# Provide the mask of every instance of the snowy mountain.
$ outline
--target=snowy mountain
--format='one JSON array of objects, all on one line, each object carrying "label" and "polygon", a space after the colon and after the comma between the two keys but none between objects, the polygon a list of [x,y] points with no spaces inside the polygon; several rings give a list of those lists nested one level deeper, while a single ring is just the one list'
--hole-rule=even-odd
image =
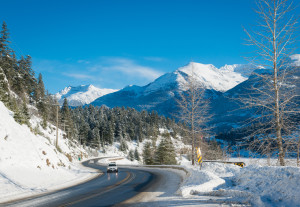
[{"label": "snowy mountain", "polygon": [[187,82],[187,78],[193,76],[199,85],[207,89],[212,89],[216,91],[220,91],[223,92],[228,90],[232,88],[236,85],[246,80],[247,78],[242,76],[241,74],[234,71],[235,66],[231,66],[229,71],[225,66],[219,69],[211,64],[204,64],[192,62],[187,65],[171,73],[168,73],[160,77],[153,82],[148,85],[145,92],[151,92],[169,85],[176,84],[180,90],[186,90],[185,87]]},{"label": "snowy mountain", "polygon": [[[257,77],[250,74],[256,69],[256,73],[263,73],[269,70],[251,65],[226,65],[218,69],[214,66],[192,62],[186,66],[182,67],[171,73],[167,73],[158,78],[154,81],[145,86],[128,86],[116,92],[101,97],[90,103],[96,106],[104,105],[111,107],[121,106],[134,108],[138,110],[156,110],[160,115],[173,116],[178,110],[176,100],[179,96],[179,92],[186,90],[185,86],[188,77],[192,76],[196,79],[197,83],[206,89],[206,97],[210,102],[211,113],[213,116],[211,123],[214,127],[214,132],[224,132],[242,126],[243,122],[254,115],[250,110],[236,110],[241,107],[234,98],[250,93],[249,89],[258,84]],[[298,58],[294,56],[295,64]],[[295,77],[299,77],[299,74],[295,74]]]},{"label": "snowy mountain", "polygon": [[235,65],[230,67],[230,69],[226,68],[225,66],[219,69],[210,64],[203,64],[192,62],[187,65],[178,69],[173,72],[165,74],[158,78],[154,81],[145,86],[128,86],[117,92],[108,94],[97,99],[90,104],[98,106],[105,105],[109,107],[122,106],[132,107],[141,110],[155,110],[159,113],[167,116],[173,113],[176,109],[175,100],[179,92],[187,90],[185,86],[189,77],[193,76],[196,80],[198,84],[207,89],[207,97],[215,97],[219,94],[228,90],[234,87],[248,78],[235,71],[237,68],[246,67],[250,69],[250,66]]},{"label": "snowy mountain", "polygon": [[[254,108],[249,108],[244,105],[244,103],[239,101],[239,98],[247,96],[257,91],[253,91],[253,87],[262,89],[266,88],[266,82],[262,81],[259,76],[253,74],[245,81],[241,83],[217,97],[210,105],[213,110],[211,113],[213,113],[215,118],[213,119],[211,124],[215,126],[215,131],[222,132],[227,132],[233,129],[245,126],[245,123],[252,119],[252,118],[256,117],[257,113]],[[291,86],[285,85],[299,93],[300,89],[300,82],[298,81],[300,77],[300,70],[296,69],[291,75],[285,77],[286,81],[290,81]],[[262,69],[254,72],[257,73],[266,75],[268,74],[272,74],[272,71],[267,69]],[[297,104],[299,111],[300,97],[294,97],[292,102]],[[300,115],[294,117],[294,119],[300,120]],[[281,91],[282,90],[287,90],[282,87]],[[294,108],[295,112],[298,109]]]},{"label": "snowy mountain", "polygon": [[57,99],[60,105],[64,104],[63,103],[64,98],[67,98],[69,106],[78,106],[88,104],[100,97],[110,93],[116,92],[118,90],[112,89],[101,89],[96,87],[92,85],[83,85],[75,87],[71,86],[67,87],[54,95]]}]

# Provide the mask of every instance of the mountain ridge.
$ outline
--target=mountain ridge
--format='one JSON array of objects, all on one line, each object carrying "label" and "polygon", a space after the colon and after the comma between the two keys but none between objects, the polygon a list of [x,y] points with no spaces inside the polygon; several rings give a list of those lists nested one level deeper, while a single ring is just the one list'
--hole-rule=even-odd
[{"label": "mountain ridge", "polygon": [[78,106],[88,104],[95,100],[96,99],[107,94],[112,93],[118,91],[115,89],[110,89],[102,88],[104,89],[98,88],[96,87],[91,84],[87,85],[73,86],[69,86],[65,88],[59,92],[55,94],[55,96],[61,106],[63,103],[64,98],[67,98],[69,106]]},{"label": "mountain ridge", "polygon": [[100,106],[105,105],[108,107],[131,107],[140,110],[154,110],[163,115],[167,116],[171,116],[176,109],[176,99],[178,99],[181,92],[187,90],[185,86],[190,76],[194,76],[197,83],[198,84],[206,89],[206,97],[212,99],[216,99],[220,94],[225,92],[248,79],[247,78],[234,71],[239,65],[231,66],[231,70],[226,70],[225,68],[219,69],[211,64],[204,64],[192,62],[185,66],[181,67],[174,71],[162,75],[152,82],[144,86],[138,86],[134,85],[128,86],[118,91],[101,97],[90,103],[95,106]]}]

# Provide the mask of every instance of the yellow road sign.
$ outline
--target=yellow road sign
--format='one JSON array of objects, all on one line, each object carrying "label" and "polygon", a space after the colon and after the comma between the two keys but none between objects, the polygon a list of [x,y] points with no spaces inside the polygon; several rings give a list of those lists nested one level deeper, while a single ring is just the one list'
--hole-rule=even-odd
[{"label": "yellow road sign", "polygon": [[202,163],[202,157],[200,147],[199,148],[195,148],[197,149],[197,153],[198,163]]},{"label": "yellow road sign", "polygon": [[234,165],[237,165],[243,168],[245,164],[244,162],[235,162]]}]

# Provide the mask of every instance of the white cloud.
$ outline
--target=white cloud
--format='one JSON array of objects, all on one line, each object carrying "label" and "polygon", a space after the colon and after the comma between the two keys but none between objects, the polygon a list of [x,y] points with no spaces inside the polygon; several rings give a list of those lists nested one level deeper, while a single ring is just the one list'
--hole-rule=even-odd
[{"label": "white cloud", "polygon": [[103,69],[108,70],[113,70],[121,72],[131,76],[137,76],[151,80],[157,78],[163,74],[163,73],[150,67],[143,66],[136,63],[132,60],[124,58],[108,58],[107,60],[108,64],[107,65],[102,67]]},{"label": "white cloud", "polygon": [[96,85],[100,85],[106,88],[121,88],[127,85],[135,84],[138,85],[145,85],[162,75],[162,72],[154,68],[145,66],[140,64],[136,61],[128,58],[112,57],[100,57],[96,59],[90,59],[80,60],[68,59],[64,61],[52,60],[34,60],[35,71],[43,73],[44,79],[49,83],[55,85],[55,81],[59,80],[60,84],[71,85],[69,84],[77,85],[90,83]]}]

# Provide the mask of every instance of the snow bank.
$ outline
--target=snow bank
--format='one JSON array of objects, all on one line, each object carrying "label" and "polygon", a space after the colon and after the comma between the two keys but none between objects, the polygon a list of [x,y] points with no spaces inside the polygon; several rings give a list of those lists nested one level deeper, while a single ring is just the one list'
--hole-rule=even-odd
[{"label": "snow bank", "polygon": [[187,166],[185,166],[188,170],[190,172],[190,176],[184,181],[180,190],[183,197],[188,197],[193,194],[198,194],[211,192],[219,186],[225,184],[225,178],[230,177],[236,174],[240,169],[238,166],[219,163],[203,163],[202,170],[198,165],[194,166],[185,165]]},{"label": "snow bank", "polygon": [[[256,195],[253,197],[259,197],[264,205],[277,206],[295,206],[300,205],[300,198],[299,194],[300,190],[300,169],[296,167],[277,167],[257,166],[253,165],[242,169],[233,179],[236,186],[233,187],[234,190],[250,192],[251,194]],[[251,201],[254,203],[256,201]]]},{"label": "snow bank", "polygon": [[230,164],[214,163],[204,163],[201,171],[198,166],[192,166],[186,165],[186,167],[190,172],[190,176],[183,183],[180,189],[182,196],[186,198],[196,196],[222,196],[224,201],[245,203],[254,205],[255,206],[300,206],[300,198],[299,194],[300,190],[300,169],[296,167],[286,167],[268,166],[250,165],[243,168]]}]

